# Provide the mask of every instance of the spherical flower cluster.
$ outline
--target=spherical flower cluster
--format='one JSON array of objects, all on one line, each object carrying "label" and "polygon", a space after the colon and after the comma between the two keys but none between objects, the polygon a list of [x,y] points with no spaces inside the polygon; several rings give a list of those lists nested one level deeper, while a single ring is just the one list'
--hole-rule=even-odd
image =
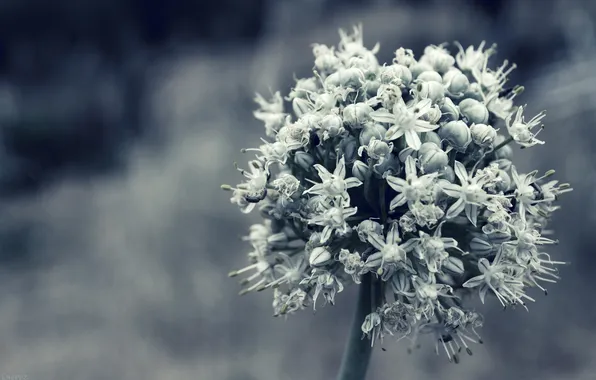
[{"label": "spherical flower cluster", "polygon": [[276,92],[269,101],[257,94],[259,109],[253,115],[264,122],[267,138],[258,148],[244,150],[257,153],[246,169],[238,169],[247,179],[237,187],[222,186],[234,193],[231,199],[245,214],[256,208],[265,220],[251,227],[247,240],[250,244],[249,265],[229,275],[245,274],[242,293],[272,289],[274,315],[286,315],[319,302],[334,304],[337,295],[350,283],[360,284],[364,276],[371,276],[376,294],[369,314],[362,322],[362,333],[374,343],[389,334],[414,341],[421,333],[430,333],[452,361],[463,347],[470,354],[469,342],[482,342],[476,330],[482,323],[482,316],[463,305],[464,296],[477,294],[483,303],[488,296],[496,298],[503,307],[522,305],[534,300],[526,291],[533,286],[546,292],[545,284],[558,280],[556,265],[564,263],[552,260],[543,247],[557,242],[542,235],[559,195],[572,190],[569,185],[548,179],[555,172],[520,174],[511,161],[513,144],[526,148],[543,142],[537,138],[544,112],[526,121],[523,106],[515,106],[513,100],[524,89],[520,86],[506,87],[508,74],[516,67],[506,62],[496,69],[489,68],[488,59],[495,54],[495,47],[458,47],[455,57],[443,45],[427,47],[417,60],[409,49],[397,48],[392,64],[380,65],[375,55],[378,45],[371,50],[364,47],[361,28],[356,26],[351,34],[341,31],[339,46],[314,45],[314,76],[298,80],[286,99]]}]

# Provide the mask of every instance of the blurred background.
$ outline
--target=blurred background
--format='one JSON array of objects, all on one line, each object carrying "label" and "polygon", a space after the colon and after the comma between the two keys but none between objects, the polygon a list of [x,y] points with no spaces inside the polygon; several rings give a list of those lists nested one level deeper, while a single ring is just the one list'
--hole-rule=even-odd
[{"label": "blurred background", "polygon": [[561,181],[571,182],[576,191],[564,196],[552,225],[562,243],[550,251],[556,259],[572,262],[560,272],[564,279],[526,312],[521,310],[502,312],[493,301],[478,309],[485,314],[484,343],[456,366],[435,355],[430,340],[410,356],[403,345],[387,342],[387,351],[375,350],[368,379],[425,380],[596,379],[596,306],[594,300],[596,187],[596,2],[589,0],[144,0],[0,0],[0,376],[27,376],[29,380],[81,379],[158,380],[313,380],[334,378],[352,315],[354,290],[350,287],[337,297],[337,306],[308,310],[286,320],[273,318],[270,293],[237,296],[238,286],[226,273],[245,264],[247,247],[240,239],[258,216],[240,214],[219,185],[241,181],[231,162],[248,160],[239,149],[258,145],[264,129],[252,116],[254,92],[289,91],[294,76],[309,76],[312,65],[311,43],[337,44],[337,30],[362,22],[367,46],[381,42],[380,62],[389,61],[398,46],[411,48],[419,55],[426,45],[459,40],[462,44],[499,43],[498,60],[508,59],[519,64],[511,79],[527,88],[520,102],[528,104],[529,114],[548,109],[543,145],[516,153],[517,163],[524,170],[555,168]]}]

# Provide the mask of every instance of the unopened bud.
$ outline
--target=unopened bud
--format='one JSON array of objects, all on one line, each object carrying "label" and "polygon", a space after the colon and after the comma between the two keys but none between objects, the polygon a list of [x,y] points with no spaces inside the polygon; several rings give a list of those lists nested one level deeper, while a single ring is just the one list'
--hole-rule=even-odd
[{"label": "unopened bud", "polygon": [[437,147],[441,148],[442,144],[441,143],[441,138],[437,133],[433,132],[425,132],[427,133],[423,133],[421,137],[421,141],[423,144],[427,142],[434,143]]},{"label": "unopened bud", "polygon": [[360,132],[359,137],[359,141],[361,146],[365,146],[369,144],[370,141],[373,137],[379,140],[383,140],[387,129],[380,124],[376,123],[367,123]]},{"label": "unopened bud", "polygon": [[454,148],[458,151],[461,152],[465,151],[467,147],[471,142],[471,134],[469,129],[465,122],[460,120],[449,122],[440,128],[438,133],[442,139],[446,141]]},{"label": "unopened bud", "polygon": [[311,171],[313,166],[315,162],[315,160],[313,156],[306,152],[301,151],[297,151],[294,157],[294,161],[299,167],[305,171]]},{"label": "unopened bud", "polygon": [[462,260],[458,258],[453,256],[449,256],[443,263],[443,268],[454,274],[459,275],[463,274],[465,270]]},{"label": "unopened bud", "polygon": [[352,171],[352,175],[356,178],[363,182],[367,180],[370,176],[371,172],[368,166],[363,162],[359,160],[356,160],[353,164]]},{"label": "unopened bud", "polygon": [[486,106],[482,103],[474,99],[467,98],[462,100],[459,104],[459,108],[462,115],[466,117],[470,123],[481,124],[487,123],[489,116],[489,112]]},{"label": "unopened bud", "polygon": [[455,180],[455,174],[453,168],[450,166],[446,166],[446,167],[439,171],[439,178],[446,180],[452,184]]},{"label": "unopened bud", "polygon": [[446,153],[441,149],[437,147],[434,143],[426,143],[422,145],[427,145],[427,144],[435,148],[431,149],[426,149],[424,153],[420,154],[419,152],[419,160],[422,172],[426,174],[429,173],[438,172],[443,169],[448,165],[448,157]]},{"label": "unopened bud", "polygon": [[470,84],[469,80],[465,74],[461,73],[456,73],[452,75],[447,85],[447,89],[450,94],[457,96],[462,96],[468,89]]},{"label": "unopened bud", "polygon": [[432,81],[430,82],[419,82],[416,88],[416,91],[420,99],[430,99],[434,103],[440,103],[444,100],[445,96],[445,92],[443,87],[441,83]]},{"label": "unopened bud", "polygon": [[345,123],[353,127],[362,127],[366,121],[370,120],[370,113],[374,110],[366,104],[362,103],[357,103],[355,104],[350,104],[345,107],[343,111],[343,118]]},{"label": "unopened bud", "polygon": [[442,78],[440,74],[433,70],[428,70],[430,71],[425,71],[419,74],[417,78],[417,80],[426,82],[430,82],[434,81],[435,82],[442,83]]},{"label": "unopened bud", "polygon": [[444,100],[443,104],[441,105],[440,109],[442,113],[441,121],[454,121],[459,119],[460,114],[459,109],[448,96]]},{"label": "unopened bud", "polygon": [[327,262],[331,259],[331,255],[329,251],[324,247],[315,247],[312,251],[309,257],[309,264],[312,266],[317,266],[323,264]]},{"label": "unopened bud", "polygon": [[409,68],[412,74],[413,78],[417,78],[422,72],[427,71],[431,71],[434,69],[429,64],[421,62],[417,62],[417,63],[412,64]]},{"label": "unopened bud", "polygon": [[358,142],[356,138],[350,135],[350,136],[343,138],[340,143],[339,147],[343,153],[343,155],[346,164],[350,164],[354,162],[357,158],[358,150],[359,146]]},{"label": "unopened bud", "polygon": [[396,84],[400,86],[406,86],[410,84],[412,80],[412,73],[406,66],[398,64],[393,64],[393,65],[382,67],[380,77],[382,83],[387,84]]},{"label": "unopened bud", "polygon": [[470,128],[472,139],[476,144],[482,147],[487,147],[492,146],[496,138],[497,134],[496,130],[492,126],[484,124],[472,124]]}]

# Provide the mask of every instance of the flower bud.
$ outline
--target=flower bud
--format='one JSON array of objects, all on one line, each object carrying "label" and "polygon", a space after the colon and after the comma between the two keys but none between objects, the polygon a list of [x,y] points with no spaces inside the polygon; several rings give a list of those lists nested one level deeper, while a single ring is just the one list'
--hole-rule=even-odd
[{"label": "flower bud", "polygon": [[498,173],[500,173],[498,175],[501,180],[499,181],[495,187],[496,192],[504,191],[502,192],[508,191],[511,186],[511,178],[507,172],[503,170],[499,169]]},{"label": "flower bud", "polygon": [[359,69],[355,67],[351,67],[353,68],[342,69],[329,75],[324,82],[325,87],[345,87],[360,88],[364,80],[364,73]]},{"label": "flower bud", "polygon": [[460,114],[459,109],[448,96],[444,100],[443,104],[441,105],[440,109],[442,113],[441,121],[454,121],[459,119]]},{"label": "flower bud", "polygon": [[333,137],[337,136],[344,131],[342,118],[338,115],[334,113],[324,116],[320,122],[321,129],[327,134],[327,138]]},{"label": "flower bud", "polygon": [[400,162],[405,163],[408,157],[412,156],[414,158],[418,153],[419,152],[410,147],[407,147],[398,152],[398,156],[397,156]]},{"label": "flower bud", "polygon": [[312,266],[318,266],[324,264],[329,261],[332,257],[330,252],[324,247],[315,247],[312,251],[309,257],[309,264]]},{"label": "flower bud", "polygon": [[341,62],[339,58],[332,54],[323,54],[325,55],[320,55],[315,59],[314,63],[316,68],[323,73],[336,71],[335,70],[341,66]]},{"label": "flower bud", "polygon": [[392,65],[383,67],[381,70],[380,79],[383,84],[389,84],[393,83],[402,86],[406,86],[410,84],[412,80],[412,74],[410,70],[406,66],[398,64],[394,64]]},{"label": "flower bud", "polygon": [[306,78],[298,79],[295,86],[289,94],[288,99],[292,100],[297,97],[302,98],[308,98],[309,93],[313,93],[317,91],[317,83],[316,79],[311,77],[312,78]]},{"label": "flower bud", "polygon": [[421,119],[425,120],[431,123],[431,124],[435,124],[438,123],[441,118],[442,114],[442,113],[439,107],[435,105],[435,106],[431,107],[426,114],[421,117]]},{"label": "flower bud", "polygon": [[[513,151],[510,145],[506,145],[499,148],[499,149],[494,152],[495,160],[504,159],[510,160],[511,159],[513,155]],[[505,141],[506,138],[502,135],[497,135],[497,136],[494,141],[494,145],[496,146],[500,144]]]},{"label": "flower bud", "polygon": [[423,142],[419,150],[417,151],[418,157],[432,151],[437,150],[441,150],[441,148],[433,142]]},{"label": "flower bud", "polygon": [[449,70],[455,64],[455,59],[447,50],[440,46],[429,46],[424,49],[424,53],[420,61],[425,62],[432,66],[434,70],[443,73]]},{"label": "flower bud", "polygon": [[442,83],[447,84],[453,79],[453,77],[459,74],[462,74],[461,70],[458,69],[454,67],[451,67],[448,71],[443,74],[442,79]]},{"label": "flower bud", "polygon": [[489,112],[485,105],[477,100],[467,98],[469,99],[464,99],[459,103],[459,107],[461,114],[467,118],[470,123],[485,124],[488,120],[489,116]]},{"label": "flower bud", "polygon": [[372,107],[371,107],[364,103],[358,103],[354,104],[350,104],[345,107],[343,111],[343,116],[344,122],[351,126],[356,128],[361,127],[364,123],[370,119],[369,114],[373,111]]},{"label": "flower bud", "polygon": [[372,312],[366,316],[364,321],[361,326],[361,329],[364,334],[370,334],[375,328],[381,324],[381,319],[378,313],[376,312]]},{"label": "flower bud", "polygon": [[417,78],[417,80],[426,82],[430,82],[434,81],[435,82],[442,83],[442,78],[440,74],[435,71],[431,70],[429,71],[425,71],[419,74]]},{"label": "flower bud", "polygon": [[355,160],[353,164],[352,169],[352,176],[358,179],[362,182],[364,182],[370,178],[371,172],[370,168],[363,162],[359,160]]},{"label": "flower bud", "polygon": [[393,291],[398,294],[404,292],[409,292],[411,285],[407,274],[403,271],[399,271],[392,276],[390,281]]},{"label": "flower bud", "polygon": [[465,74],[461,73],[455,73],[451,78],[447,84],[447,89],[450,94],[457,96],[462,96],[468,89],[470,84],[469,80]]},{"label": "flower bud", "polygon": [[381,82],[378,80],[366,80],[363,85],[363,89],[364,87],[369,98],[376,96],[381,85]]},{"label": "flower bud", "polygon": [[428,144],[434,147],[433,149],[427,150],[422,154],[419,154],[419,160],[422,172],[425,174],[430,173],[437,172],[445,168],[448,164],[448,157],[446,153],[442,150],[436,147],[436,145],[432,143],[426,143],[422,145]]},{"label": "flower bud", "polygon": [[388,154],[382,161],[377,164],[373,165],[373,172],[383,179],[387,175],[398,175],[400,171],[401,167],[400,163],[393,153]]},{"label": "flower bud", "polygon": [[472,139],[476,144],[482,147],[491,147],[496,138],[497,134],[496,130],[491,126],[484,124],[472,124],[470,128]]},{"label": "flower bud", "polygon": [[455,180],[455,174],[453,169],[451,166],[447,166],[440,170],[439,173],[439,178],[445,179],[446,180],[452,184]]},{"label": "flower bud", "polygon": [[484,100],[481,85],[476,82],[472,82],[469,86],[467,91],[465,92],[464,97],[464,98],[468,98],[473,99],[478,101],[482,101]]},{"label": "flower bud", "polygon": [[434,69],[429,64],[421,62],[417,62],[417,63],[412,64],[409,68],[412,74],[413,78],[417,78],[422,72],[427,71],[431,71]]},{"label": "flower bud", "polygon": [[486,255],[490,253],[491,253],[494,248],[492,244],[486,240],[478,237],[475,237],[470,241],[469,246],[472,251],[473,252],[482,255]]},{"label": "flower bud", "polygon": [[355,228],[359,239],[364,243],[368,243],[368,239],[370,234],[383,235],[383,226],[372,220],[368,219],[359,223]]},{"label": "flower bud", "polygon": [[346,164],[350,164],[354,162],[357,158],[358,149],[359,145],[355,137],[350,135],[342,139],[339,144],[339,147],[343,153],[344,158]]},{"label": "flower bud", "polygon": [[380,124],[376,123],[368,123],[364,125],[364,126],[359,135],[359,139],[360,145],[364,146],[368,145],[370,141],[373,137],[381,141],[384,137],[387,129]]},{"label": "flower bud", "polygon": [[[366,150],[369,157],[375,160],[378,160],[383,158],[392,152],[393,147],[393,143],[388,143],[384,141],[373,138],[366,147]],[[365,147],[361,146],[358,150],[358,155],[362,157],[362,152]]]},{"label": "flower bud", "polygon": [[460,120],[458,121],[453,121],[449,122],[443,126],[439,130],[439,134],[441,138],[449,143],[455,149],[460,152],[464,152],[471,141],[471,134],[469,129],[465,122]]},{"label": "flower bud", "polygon": [[454,274],[459,275],[463,274],[465,270],[462,260],[458,258],[453,256],[449,256],[442,264],[442,268]]},{"label": "flower bud", "polygon": [[337,100],[333,94],[329,93],[324,93],[320,94],[317,94],[315,100],[315,109],[318,110],[325,110],[329,111],[335,107],[337,102]]},{"label": "flower bud", "polygon": [[442,148],[441,138],[437,133],[430,131],[432,132],[427,132],[422,134],[421,138],[421,142],[424,143],[430,142],[435,144],[438,148]]},{"label": "flower bud", "polygon": [[427,99],[427,98],[431,99],[433,103],[440,103],[444,100],[445,96],[445,92],[443,87],[441,83],[432,81],[430,82],[419,82],[416,88],[417,95],[421,99]]},{"label": "flower bud", "polygon": [[295,164],[305,171],[311,171],[314,164],[315,164],[315,160],[313,156],[306,152],[301,151],[297,151],[294,156],[294,160]]}]

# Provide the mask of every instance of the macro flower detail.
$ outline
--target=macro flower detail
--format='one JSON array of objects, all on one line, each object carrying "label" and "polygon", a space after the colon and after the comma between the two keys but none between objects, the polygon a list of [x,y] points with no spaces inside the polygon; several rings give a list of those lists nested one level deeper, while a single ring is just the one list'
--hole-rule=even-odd
[{"label": "macro flower detail", "polygon": [[426,99],[413,103],[409,106],[404,103],[403,99],[400,98],[393,108],[392,112],[385,110],[379,110],[371,112],[370,116],[373,120],[390,125],[386,133],[385,138],[388,142],[404,136],[407,145],[415,150],[420,149],[421,141],[418,133],[432,131],[438,128],[438,125],[434,125],[422,118],[425,115],[431,110],[432,100]]},{"label": "macro flower detail", "polygon": [[432,185],[437,175],[436,173],[427,174],[420,177],[417,176],[417,170],[413,157],[407,157],[405,164],[405,179],[393,176],[387,176],[386,180],[390,187],[399,193],[391,201],[389,205],[389,210],[393,210],[407,202],[410,204],[420,201],[425,200],[432,196]]},{"label": "macro flower detail", "polygon": [[349,196],[347,190],[354,187],[360,186],[363,183],[355,177],[345,178],[346,174],[345,161],[343,156],[339,161],[333,173],[330,173],[323,165],[315,164],[314,167],[322,181],[322,183],[314,183],[313,186],[304,191],[305,194],[312,194],[323,195],[329,198],[334,199],[338,197],[346,204],[349,203]]},{"label": "macro flower detail", "polygon": [[[440,44],[427,47],[418,59],[411,49],[396,48],[394,61],[384,65],[377,61],[378,44],[369,49],[364,45],[361,26],[350,32],[341,31],[338,47],[314,45],[314,71],[311,77],[298,79],[286,98],[277,92],[268,100],[257,94],[255,118],[264,124],[266,137],[256,147],[242,150],[248,157],[248,170],[238,168],[244,181],[236,186],[222,185],[242,213],[258,212],[263,221],[251,226],[244,240],[253,247],[248,254],[248,265],[229,274],[233,277],[243,275],[241,295],[255,291],[272,292],[274,316],[284,316],[323,304],[354,302],[357,311],[344,362],[345,366],[367,366],[370,349],[387,337],[408,338],[414,347],[428,334],[451,361],[458,362],[461,349],[472,355],[468,344],[483,342],[477,331],[484,318],[467,304],[468,296],[478,296],[483,303],[494,299],[504,307],[528,306],[536,300],[528,295],[528,288],[538,288],[546,293],[546,285],[560,280],[557,268],[565,262],[553,258],[545,250],[559,241],[544,236],[560,196],[572,190],[571,185],[551,179],[555,171],[521,173],[515,163],[512,145],[528,148],[545,143],[536,138],[546,117],[544,111],[526,121],[524,117],[525,107],[513,103],[524,87],[503,88],[515,66],[506,61],[494,70],[489,61],[496,53],[496,46],[469,46]],[[341,293],[349,284],[360,287],[357,301]]]}]

